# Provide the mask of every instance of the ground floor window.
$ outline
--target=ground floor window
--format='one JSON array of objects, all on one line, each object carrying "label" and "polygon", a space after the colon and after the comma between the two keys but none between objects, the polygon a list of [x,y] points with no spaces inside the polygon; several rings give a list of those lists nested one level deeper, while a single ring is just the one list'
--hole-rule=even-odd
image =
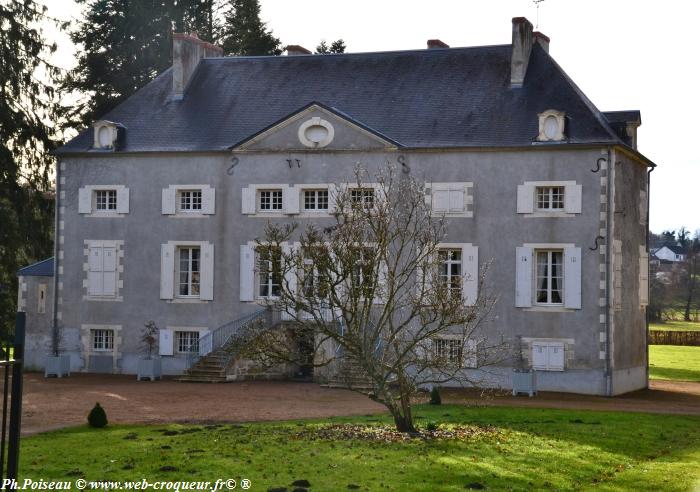
[{"label": "ground floor window", "polygon": [[450,364],[461,365],[462,361],[463,351],[462,341],[458,339],[437,338],[433,340],[434,355],[436,359]]},{"label": "ground floor window", "polygon": [[177,331],[176,336],[177,352],[182,353],[199,352],[199,339],[200,335],[198,331]]},{"label": "ground floor window", "polygon": [[92,348],[96,351],[112,351],[114,347],[114,330],[108,329],[92,329],[91,332]]}]

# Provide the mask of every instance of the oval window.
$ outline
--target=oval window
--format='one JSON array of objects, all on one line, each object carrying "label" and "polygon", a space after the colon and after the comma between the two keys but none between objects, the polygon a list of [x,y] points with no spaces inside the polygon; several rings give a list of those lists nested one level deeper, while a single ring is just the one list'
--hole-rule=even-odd
[{"label": "oval window", "polygon": [[322,142],[327,138],[329,133],[327,128],[321,125],[311,125],[305,130],[304,134],[307,139],[313,143],[318,144]]},{"label": "oval window", "polygon": [[111,128],[106,126],[102,126],[98,131],[98,143],[100,147],[104,148],[111,147],[112,143],[112,133]]},{"label": "oval window", "polygon": [[559,120],[556,116],[549,115],[545,118],[543,127],[544,133],[547,138],[551,140],[560,139]]}]

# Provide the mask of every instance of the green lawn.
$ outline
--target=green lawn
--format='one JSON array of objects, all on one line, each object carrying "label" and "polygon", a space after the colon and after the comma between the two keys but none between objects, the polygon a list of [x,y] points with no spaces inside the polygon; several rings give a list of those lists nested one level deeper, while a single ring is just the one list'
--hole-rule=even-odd
[{"label": "green lawn", "polygon": [[662,323],[649,323],[649,329],[654,330],[681,331],[700,331],[700,322],[671,321],[669,321]]},{"label": "green lawn", "polygon": [[650,379],[664,379],[686,381],[695,381],[700,382],[700,346],[651,345],[649,347],[650,371]]},{"label": "green lawn", "polygon": [[362,423],[376,426],[389,421],[385,415],[319,421],[209,426],[113,426],[100,430],[80,427],[37,435],[22,440],[20,478],[111,480],[211,480],[231,478],[250,478],[253,491],[265,491],[272,487],[286,487],[291,492],[293,480],[309,480],[310,492],[353,490],[349,485],[358,485],[360,490],[455,491],[484,486],[489,490],[691,490],[700,485],[700,417],[556,410],[449,406],[420,406],[417,410],[419,424],[437,420],[444,428],[453,425],[494,426],[492,430],[468,440],[414,440],[399,442],[365,439],[328,440],[311,438],[318,428],[330,423]]}]

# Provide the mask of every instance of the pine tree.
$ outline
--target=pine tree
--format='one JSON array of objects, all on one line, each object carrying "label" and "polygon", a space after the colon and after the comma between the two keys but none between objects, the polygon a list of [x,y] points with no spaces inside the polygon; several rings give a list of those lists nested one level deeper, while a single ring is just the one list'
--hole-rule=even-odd
[{"label": "pine tree", "polygon": [[245,55],[249,56],[264,55],[279,55],[282,51],[280,40],[274,36],[260,18],[260,6],[258,0],[231,0],[229,9],[225,16],[222,46],[226,55]]},{"label": "pine tree", "polygon": [[5,337],[13,329],[17,295],[17,271],[20,267],[51,255],[52,246],[51,236],[53,219],[52,202],[49,191],[53,160],[47,153],[56,147],[58,138],[53,128],[45,122],[59,120],[60,109],[52,84],[59,75],[59,70],[46,60],[57,47],[46,42],[39,26],[44,22],[51,21],[46,14],[46,7],[32,0],[0,1],[0,116],[0,329]]},{"label": "pine tree", "polygon": [[345,53],[346,47],[345,43],[342,38],[337,40],[333,41],[329,46],[325,40],[322,40],[316,48],[316,54],[328,54]]}]

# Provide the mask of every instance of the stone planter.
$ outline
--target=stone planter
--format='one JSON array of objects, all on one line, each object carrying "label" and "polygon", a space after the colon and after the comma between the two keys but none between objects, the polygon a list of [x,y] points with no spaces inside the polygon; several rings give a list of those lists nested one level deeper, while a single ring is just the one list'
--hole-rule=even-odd
[{"label": "stone planter", "polygon": [[146,379],[153,381],[157,379],[161,379],[162,372],[161,367],[161,362],[160,358],[152,358],[150,359],[142,359],[138,361],[137,380],[140,381]]},{"label": "stone planter", "polygon": [[534,396],[537,392],[536,387],[536,373],[533,369],[525,370],[519,370],[517,369],[513,371],[512,375],[513,397],[521,393],[526,393],[530,397]]},{"label": "stone planter", "polygon": [[51,355],[47,355],[45,359],[45,377],[54,376],[60,378],[64,376],[70,376],[70,355],[66,354],[60,354],[57,356]]}]

